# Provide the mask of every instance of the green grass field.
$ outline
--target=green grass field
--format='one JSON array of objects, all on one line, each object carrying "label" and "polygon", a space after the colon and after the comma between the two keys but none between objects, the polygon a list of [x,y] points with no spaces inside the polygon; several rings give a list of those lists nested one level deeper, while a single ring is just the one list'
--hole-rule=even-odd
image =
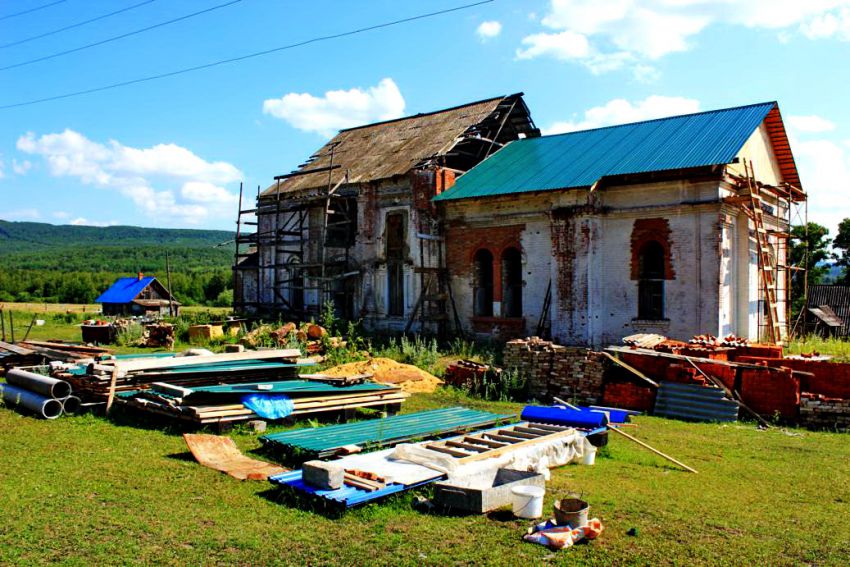
[{"label": "green grass field", "polygon": [[[589,564],[849,565],[850,559],[850,435],[779,429],[760,431],[751,424],[693,424],[644,416],[628,431],[700,471],[697,475],[686,473],[623,438],[613,436],[593,467],[570,466],[555,470],[547,487],[546,510],[558,496],[581,493],[607,528],[598,541],[557,553],[520,541],[528,522],[510,519],[510,514],[460,517],[426,514],[412,509],[413,494],[429,496],[427,487],[333,519],[280,502],[267,482],[240,482],[194,463],[177,431],[162,424],[153,425],[120,415],[110,419],[88,415],[47,422],[20,415],[0,407],[0,564],[236,563],[241,564],[538,564],[546,562]],[[480,401],[451,390],[409,398],[404,412],[457,405],[502,412],[517,412],[522,405]],[[31,338],[79,340],[79,328],[47,313],[45,326],[33,328]],[[846,342],[808,340],[795,343],[790,351],[846,355]],[[231,435],[245,452],[261,446],[255,434],[236,429]],[[31,318],[22,310],[14,315],[25,328]]]},{"label": "green grass field", "polygon": [[[759,565],[797,564],[846,565],[850,559],[850,436],[839,434],[757,429],[750,424],[694,424],[640,416],[632,433],[699,470],[699,475],[685,473],[624,439],[615,436],[593,466],[569,466],[554,470],[547,488],[546,509],[557,496],[580,492],[605,524],[605,533],[593,543],[557,553],[520,541],[528,522],[509,519],[509,515],[456,517],[426,514],[412,509],[413,492],[333,519],[278,502],[268,483],[238,481],[192,462],[179,433],[165,428],[137,427],[123,418],[113,422],[89,415],[43,422],[0,407],[0,564],[116,564],[139,563],[203,564],[222,563],[251,564],[538,564],[548,561],[573,564],[702,564]],[[521,406],[473,401],[458,394],[415,395],[405,406],[405,412],[460,403],[501,411]],[[245,452],[260,446],[255,435],[239,431],[231,434]],[[637,528],[637,536],[626,535],[629,528]],[[428,495],[427,488],[414,493]]]}]

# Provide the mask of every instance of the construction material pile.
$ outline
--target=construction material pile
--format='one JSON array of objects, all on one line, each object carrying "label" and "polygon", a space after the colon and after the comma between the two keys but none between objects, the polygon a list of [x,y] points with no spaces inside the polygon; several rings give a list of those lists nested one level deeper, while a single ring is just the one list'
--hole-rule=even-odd
[{"label": "construction material pile", "polygon": [[6,383],[0,383],[0,393],[4,402],[7,406],[22,409],[44,419],[56,419],[64,413],[69,414],[74,414],[78,412],[81,406],[80,398],[72,395],[72,388],[67,382],[21,369],[16,368],[8,371],[6,375]]},{"label": "construction material pile", "polygon": [[400,363],[387,358],[372,358],[368,360],[344,364],[327,369],[322,374],[331,377],[340,377],[365,374],[370,375],[375,382],[386,384],[393,384],[397,385],[406,392],[413,393],[430,393],[435,391],[438,386],[442,384],[442,380],[431,374],[412,365]]},{"label": "construction material pile", "polygon": [[517,339],[510,341],[505,345],[504,356],[504,367],[515,371],[528,380],[529,396],[541,399],[550,398],[554,396],[566,399],[575,399],[584,403],[595,404],[601,402],[601,397],[604,368],[601,354],[593,352],[586,348],[561,346],[535,337],[524,339]]},{"label": "construction material pile", "polygon": [[351,410],[358,408],[375,408],[395,412],[408,395],[398,388],[388,385],[369,383],[343,386],[300,380],[182,387],[167,383],[154,383],[146,390],[123,392],[118,395],[117,401],[130,407],[200,425],[216,424],[261,418],[273,420],[296,416]]},{"label": "construction material pile", "polygon": [[28,367],[39,366],[52,361],[71,362],[88,359],[97,356],[107,355],[111,351],[107,349],[57,341],[38,341],[33,340],[14,344],[0,341],[0,370],[7,370],[14,367]]},{"label": "construction material pile", "polygon": [[161,353],[149,355],[121,355],[95,359],[86,364],[73,365],[59,369],[53,376],[70,382],[86,401],[105,401],[111,392],[123,392],[144,389],[157,382],[166,382],[173,385],[187,387],[218,384],[297,379],[298,368],[310,364],[299,362],[300,350],[289,349],[220,354],[213,354],[203,350],[201,355],[192,355],[192,350],[180,355]]},{"label": "construction material pile", "polygon": [[311,429],[300,429],[267,435],[260,438],[267,448],[279,453],[289,455],[298,455],[305,460],[311,458],[325,458],[338,455],[359,452],[365,447],[372,449],[393,445],[406,441],[436,436],[448,433],[474,430],[512,419],[512,415],[501,415],[459,407],[453,407],[348,424],[334,425]]}]

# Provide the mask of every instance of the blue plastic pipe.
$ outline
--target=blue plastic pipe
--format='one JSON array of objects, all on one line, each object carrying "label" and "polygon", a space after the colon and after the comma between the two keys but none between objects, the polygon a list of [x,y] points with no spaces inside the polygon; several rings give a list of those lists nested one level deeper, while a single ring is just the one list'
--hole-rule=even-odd
[{"label": "blue plastic pipe", "polygon": [[582,428],[595,428],[604,427],[608,422],[607,417],[602,413],[577,410],[566,408],[546,406],[527,406],[522,410],[521,419],[526,421]]}]

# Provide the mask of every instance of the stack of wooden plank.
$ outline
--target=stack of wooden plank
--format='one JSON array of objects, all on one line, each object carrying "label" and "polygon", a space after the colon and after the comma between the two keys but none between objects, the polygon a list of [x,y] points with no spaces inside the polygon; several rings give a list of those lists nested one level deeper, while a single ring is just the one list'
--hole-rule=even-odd
[{"label": "stack of wooden plank", "polygon": [[155,384],[146,390],[119,393],[117,400],[121,403],[148,412],[167,416],[200,425],[215,424],[261,418],[242,402],[248,396],[286,397],[292,403],[290,416],[298,416],[368,407],[397,411],[408,395],[396,386],[372,383],[367,383],[348,386],[337,386],[303,380],[291,380],[278,382],[234,384],[214,386],[182,387],[161,383]]},{"label": "stack of wooden plank", "polygon": [[285,349],[191,356],[165,354],[134,356],[119,356],[102,359],[86,365],[60,371],[55,376],[71,383],[76,391],[88,401],[103,401],[107,399],[111,390],[117,393],[147,389],[152,383],[163,382],[184,387],[253,382],[298,379],[298,369],[313,363],[299,361],[300,351],[293,349]]}]

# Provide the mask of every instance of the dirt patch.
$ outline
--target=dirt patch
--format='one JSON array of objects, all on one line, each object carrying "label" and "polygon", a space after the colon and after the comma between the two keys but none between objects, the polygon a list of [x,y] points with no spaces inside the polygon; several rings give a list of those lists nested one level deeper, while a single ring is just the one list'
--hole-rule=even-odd
[{"label": "dirt patch", "polygon": [[431,374],[414,366],[397,362],[387,358],[373,358],[366,361],[355,362],[332,367],[322,372],[323,374],[334,377],[339,377],[356,374],[372,374],[374,381],[381,383],[399,385],[404,391],[414,393],[432,393],[443,381]]}]

